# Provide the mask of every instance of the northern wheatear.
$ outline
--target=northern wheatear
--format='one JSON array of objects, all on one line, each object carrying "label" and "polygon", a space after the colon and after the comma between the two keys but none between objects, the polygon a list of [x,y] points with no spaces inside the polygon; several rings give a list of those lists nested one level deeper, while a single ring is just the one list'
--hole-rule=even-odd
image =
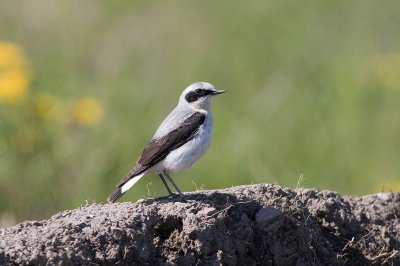
[{"label": "northern wheatear", "polygon": [[173,186],[178,193],[182,196],[182,193],[169,175],[170,172],[175,172],[190,168],[207,150],[211,143],[213,123],[213,118],[210,108],[214,96],[226,92],[223,90],[216,90],[212,84],[205,82],[198,82],[190,85],[183,91],[179,99],[179,103],[165,119],[161,124],[155,134],[142,153],[136,164],[128,174],[118,183],[117,188],[106,200],[111,203],[116,201],[142,177],[152,173],[157,173],[171,196],[173,194],[164,177],[165,176]]}]

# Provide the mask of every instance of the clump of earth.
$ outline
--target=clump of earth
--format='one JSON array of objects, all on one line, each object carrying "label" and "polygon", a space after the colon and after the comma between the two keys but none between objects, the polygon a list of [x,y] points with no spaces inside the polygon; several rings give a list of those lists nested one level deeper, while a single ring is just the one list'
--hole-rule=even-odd
[{"label": "clump of earth", "polygon": [[199,191],[185,194],[185,198],[169,198],[149,199],[134,203],[94,204],[77,209],[60,212],[45,221],[27,221],[12,227],[0,230],[0,265],[14,264],[59,264],[103,265],[107,264],[132,265],[321,265],[354,265],[375,264],[400,265],[400,193],[382,193],[360,197],[342,197],[338,193],[313,189],[289,189],[273,185],[261,184],[211,191]]}]

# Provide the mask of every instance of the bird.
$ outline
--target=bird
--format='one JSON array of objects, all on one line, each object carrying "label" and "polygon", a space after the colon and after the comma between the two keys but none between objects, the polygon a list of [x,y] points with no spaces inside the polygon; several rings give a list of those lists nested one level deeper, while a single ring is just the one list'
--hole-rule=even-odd
[{"label": "bird", "polygon": [[154,135],[142,152],[139,158],[133,168],[128,173],[117,185],[115,190],[108,196],[107,201],[110,203],[114,203],[123,195],[141,178],[146,175],[153,174],[158,174],[167,190],[170,196],[177,196],[171,190],[166,181],[166,179],[170,182],[180,197],[184,197],[181,191],[171,178],[170,173],[173,173],[188,169],[207,151],[211,143],[213,123],[213,116],[210,109],[213,100],[215,96],[227,92],[224,90],[216,90],[213,85],[207,82],[195,82],[184,89],[179,98],[178,104],[163,121],[156,131]]}]

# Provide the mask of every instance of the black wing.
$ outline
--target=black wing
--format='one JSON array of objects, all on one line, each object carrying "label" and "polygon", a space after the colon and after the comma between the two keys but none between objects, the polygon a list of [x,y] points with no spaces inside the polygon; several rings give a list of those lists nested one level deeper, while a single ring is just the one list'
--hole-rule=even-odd
[{"label": "black wing", "polygon": [[180,147],[192,139],[199,128],[205,121],[205,114],[198,112],[183,121],[183,122],[180,126],[166,135],[158,139],[151,140],[147,146],[143,151],[139,159],[134,167],[121,181],[116,187],[120,187],[123,185],[131,178],[142,173],[164,159],[170,152]]}]

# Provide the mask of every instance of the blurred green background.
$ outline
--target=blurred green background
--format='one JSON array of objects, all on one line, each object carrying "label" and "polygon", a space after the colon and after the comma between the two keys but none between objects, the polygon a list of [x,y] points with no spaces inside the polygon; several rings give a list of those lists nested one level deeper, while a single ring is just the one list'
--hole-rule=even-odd
[{"label": "blurred green background", "polygon": [[[207,81],[229,92],[215,99],[213,110],[215,122],[213,142],[209,151],[190,171],[173,175],[183,191],[224,188],[236,185],[258,183],[275,183],[291,187],[302,186],[333,190],[346,194],[359,195],[400,189],[400,6],[398,1],[371,2],[359,1],[252,1],[63,1],[40,0],[34,1],[0,1],[0,228],[27,219],[43,219],[60,210],[77,207],[93,202],[103,202],[115,185],[130,169],[162,120],[175,105],[182,90],[193,81]],[[123,197],[124,202],[146,197],[157,197],[167,194],[159,178],[155,175],[144,178]]]}]

